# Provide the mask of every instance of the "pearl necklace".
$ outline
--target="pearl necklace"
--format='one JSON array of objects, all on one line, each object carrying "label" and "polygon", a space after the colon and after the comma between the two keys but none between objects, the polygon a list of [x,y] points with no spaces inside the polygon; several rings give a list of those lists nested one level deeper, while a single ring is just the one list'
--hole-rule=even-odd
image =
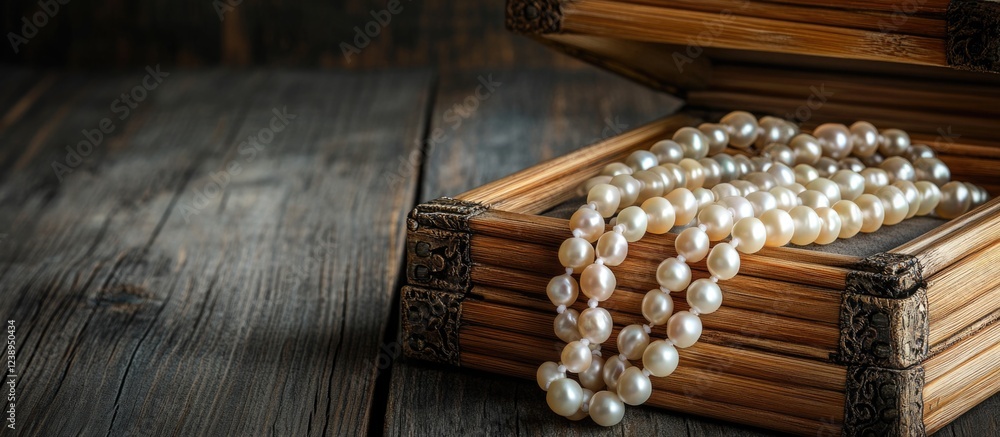
[{"label": "pearl necklace", "polygon": [[[986,190],[968,183],[948,182],[950,171],[927,146],[910,146],[909,136],[898,128],[879,131],[867,121],[851,125],[827,124],[817,127],[813,135],[798,134],[798,127],[774,116],[757,120],[749,113],[737,111],[724,116],[720,123],[678,129],[671,140],[659,141],[648,151],[633,152],[624,163],[607,164],[601,175],[586,182],[587,203],[573,214],[569,222],[573,236],[561,244],[558,257],[567,272],[551,279],[546,290],[558,313],[553,326],[558,337],[566,343],[559,363],[546,362],[539,367],[536,378],[554,412],[577,421],[589,415],[600,425],[611,426],[623,419],[624,404],[642,405],[652,393],[651,376],[666,377],[679,365],[678,350],[695,344],[703,331],[700,316],[716,311],[722,304],[722,291],[717,282],[733,278],[740,269],[740,253],[752,254],[767,246],[826,244],[934,211],[943,218],[953,218],[986,201]],[[603,361],[600,345],[609,339],[614,325],[610,313],[597,305],[612,296],[617,284],[611,268],[626,260],[629,242],[639,241],[646,232],[661,234],[696,219],[699,223],[682,231],[675,240],[676,257],[667,258],[656,269],[656,279],[661,288],[648,291],[642,302],[642,313],[648,324],[623,327],[616,339],[619,355]],[[727,144],[747,151],[754,145],[763,148],[759,157],[732,156],[722,153]],[[690,310],[674,313],[670,293],[686,290]],[[706,258],[710,277],[693,280],[689,264]],[[589,298],[587,309],[580,313],[566,307],[576,301],[580,290]],[[649,341],[654,326],[666,325],[666,339]],[[621,208],[607,233],[604,221]],[[644,362],[641,370],[628,362],[640,359]],[[578,374],[579,382],[566,377],[566,371]],[[731,237],[730,241],[710,244]]]}]

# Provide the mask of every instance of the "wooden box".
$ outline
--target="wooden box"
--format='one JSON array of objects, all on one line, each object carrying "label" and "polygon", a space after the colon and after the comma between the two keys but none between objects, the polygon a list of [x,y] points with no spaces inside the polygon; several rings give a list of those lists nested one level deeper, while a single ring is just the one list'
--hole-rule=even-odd
[{"label": "wooden box", "polygon": [[[545,283],[563,270],[555,257],[559,245],[570,233],[558,207],[576,197],[576,187],[603,167],[676,131],[736,108],[793,119],[807,129],[820,123],[862,120],[910,131],[915,143],[929,144],[951,168],[954,179],[981,184],[996,197],[1000,192],[1000,78],[991,72],[1000,71],[1000,2],[960,0],[908,0],[747,2],[742,0],[508,0],[508,27],[567,53],[686,99],[684,111],[459,195],[418,206],[408,219],[406,287],[400,293],[404,351],[411,357],[531,379],[541,361],[556,360],[562,345],[552,332],[554,312],[545,295]],[[671,377],[655,379],[649,405],[799,434],[929,435],[1000,389],[1000,200],[994,200],[958,218],[913,220],[821,249],[813,246],[767,249],[744,257],[740,276],[723,284],[724,307],[704,320],[703,340],[681,353],[681,365]],[[643,321],[638,309],[643,292],[656,286],[651,271],[672,251],[674,234],[650,235],[630,246],[628,261],[615,269],[619,291],[602,305],[612,311],[617,328]],[[688,308],[683,296],[674,295],[677,309]],[[704,261],[692,266],[706,277]]]}]

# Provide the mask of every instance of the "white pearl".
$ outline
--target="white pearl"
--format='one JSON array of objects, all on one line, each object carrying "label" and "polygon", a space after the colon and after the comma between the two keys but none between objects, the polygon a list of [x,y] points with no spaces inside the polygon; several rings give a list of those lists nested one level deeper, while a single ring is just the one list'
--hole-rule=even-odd
[{"label": "white pearl", "polygon": [[678,164],[685,170],[686,184],[686,188],[693,190],[703,186],[705,179],[705,172],[704,168],[697,160],[689,158],[685,158]]},{"label": "white pearl", "polygon": [[[744,197],[731,196],[731,197],[722,198],[719,203],[730,209],[732,209],[734,213],[734,220],[737,220],[748,217],[754,217],[755,210],[751,202]],[[748,195],[753,193],[748,193]]]},{"label": "white pearl", "polygon": [[861,232],[866,233],[870,233],[879,229],[882,225],[885,215],[883,204],[879,198],[872,194],[863,194],[854,201],[861,210],[863,218]]},{"label": "white pearl", "polygon": [[827,178],[817,178],[806,184],[806,190],[815,190],[824,194],[831,204],[841,200],[841,195],[839,185],[835,182]]},{"label": "white pearl", "polygon": [[951,178],[950,170],[944,162],[936,158],[928,158],[924,157],[916,160],[913,164],[915,171],[916,180],[923,181],[928,181],[932,182],[939,187],[949,182]]},{"label": "white pearl", "polygon": [[[768,191],[758,191],[750,194],[745,198],[752,204],[755,218],[767,210],[779,208],[776,197]],[[775,187],[771,190],[780,188],[785,189],[782,187]]]},{"label": "white pearl", "polygon": [[908,134],[904,131],[897,129],[886,129],[881,132],[882,140],[879,145],[879,151],[882,155],[887,157],[892,156],[897,156],[903,154],[910,145],[910,139]]},{"label": "white pearl", "polygon": [[691,191],[685,188],[677,188],[670,193],[665,197],[673,206],[675,214],[675,226],[679,226],[686,225],[692,221],[697,213],[698,207],[697,199]]},{"label": "white pearl", "polygon": [[911,218],[916,215],[916,213],[919,209],[921,201],[920,193],[913,182],[902,180],[898,180],[891,185],[900,190],[903,194],[908,205],[908,209],[905,218]]},{"label": "white pearl", "polygon": [[767,211],[761,215],[760,219],[765,226],[766,234],[765,246],[770,247],[782,247],[790,242],[795,230],[794,222],[789,213],[783,210],[778,209]]},{"label": "white pearl", "polygon": [[709,137],[699,130],[692,127],[683,127],[674,132],[672,139],[682,147],[685,158],[701,159],[708,155],[710,145],[710,141]]},{"label": "white pearl", "polygon": [[579,410],[583,401],[583,394],[582,389],[576,381],[568,378],[554,380],[550,385],[546,397],[547,402],[551,410],[562,416],[571,416]]},{"label": "white pearl", "polygon": [[561,362],[569,372],[577,373],[587,369],[591,365],[592,355],[590,348],[579,341],[574,341],[567,344],[563,349],[561,356]]},{"label": "white pearl", "polygon": [[664,192],[664,183],[660,174],[650,170],[643,170],[635,173],[633,177],[640,182],[641,188],[636,203],[641,203],[648,199],[653,197],[662,196]]},{"label": "white pearl", "polygon": [[616,425],[621,422],[624,415],[624,404],[615,392],[604,391],[599,391],[593,397],[590,402],[589,413],[594,422],[599,425],[607,427]]},{"label": "white pearl", "polygon": [[588,339],[592,343],[600,344],[605,342],[611,336],[613,324],[610,314],[606,309],[599,307],[585,309],[579,316],[578,328],[581,337]]},{"label": "white pearl", "polygon": [[681,262],[676,258],[670,257],[661,262],[658,267],[656,273],[656,277],[658,284],[662,287],[672,291],[680,291],[685,289],[691,281],[691,271],[689,266],[685,263]]},{"label": "white pearl", "polygon": [[738,252],[728,243],[721,243],[713,247],[707,259],[707,265],[709,272],[722,280],[727,280],[732,278],[738,273],[740,266],[740,257]]},{"label": "white pearl", "polygon": [[673,183],[673,189],[684,188],[687,184],[687,178],[684,169],[679,164],[671,163],[666,163],[660,166],[660,167],[670,174],[670,178]]},{"label": "white pearl", "polygon": [[616,355],[605,362],[603,373],[604,382],[609,390],[616,391],[618,386],[619,379],[626,369],[633,366],[627,361],[622,361],[619,356]]},{"label": "white pearl", "polygon": [[565,378],[565,374],[559,370],[559,366],[556,362],[548,361],[542,364],[538,369],[536,373],[536,381],[541,389],[545,391],[548,391],[550,384],[556,380],[559,379]]},{"label": "white pearl", "polygon": [[731,232],[733,224],[733,216],[728,209],[722,206],[713,204],[707,206],[699,213],[698,217],[699,223],[706,226],[705,231],[711,241],[718,241],[728,237]]},{"label": "white pearl", "polygon": [[837,161],[831,158],[827,157],[822,157],[814,166],[820,178],[829,178],[839,169],[839,165]]},{"label": "white pearl", "polygon": [[563,274],[552,278],[549,282],[546,288],[547,295],[552,303],[557,306],[562,305],[571,305],[577,298],[579,289],[577,281],[570,274]]},{"label": "white pearl", "polygon": [[589,416],[588,412],[583,411],[583,405],[588,404],[592,398],[595,393],[585,387],[582,389],[583,393],[583,400],[580,408],[577,412],[570,416],[566,416],[569,420],[577,421],[581,420]]},{"label": "white pearl", "polygon": [[840,170],[832,176],[831,180],[837,184],[842,199],[853,200],[864,193],[865,182],[865,178],[858,173],[850,170]]},{"label": "white pearl", "polygon": [[683,149],[679,144],[671,140],[663,140],[654,144],[650,149],[651,152],[655,154],[661,164],[664,163],[678,163],[683,157]]},{"label": "white pearl", "polygon": [[630,174],[634,171],[629,166],[623,163],[619,162],[615,162],[607,165],[602,169],[601,175],[608,176],[616,176],[622,174]]},{"label": "white pearl", "polygon": [[757,186],[759,190],[766,191],[778,186],[777,180],[771,175],[765,172],[754,172],[744,177],[744,180],[748,181]]},{"label": "white pearl", "polygon": [[915,170],[912,164],[906,159],[900,156],[894,156],[885,159],[878,167],[886,171],[889,177],[890,183],[898,180],[911,181],[915,180]]},{"label": "white pearl", "polygon": [[619,175],[612,178],[610,184],[618,188],[621,194],[620,208],[624,208],[633,205],[637,200],[642,187],[639,181],[631,175]]},{"label": "white pearl", "polygon": [[565,240],[561,245],[558,253],[558,257],[563,267],[579,268],[586,266],[594,261],[594,252],[593,247],[590,242],[585,239],[577,237],[572,237]]},{"label": "white pearl", "polygon": [[929,181],[919,181],[914,184],[920,193],[921,199],[920,207],[917,212],[917,215],[924,216],[934,211],[940,201],[941,193],[937,185]]},{"label": "white pearl", "polygon": [[841,221],[841,227],[837,238],[846,239],[855,236],[861,229],[864,217],[860,207],[851,200],[841,200],[831,207],[839,214]]},{"label": "white pearl", "polygon": [[792,191],[795,195],[797,195],[806,190],[804,186],[798,183],[794,183],[785,187]]},{"label": "white pearl", "polygon": [[737,177],[741,177],[750,173],[756,171],[756,167],[752,160],[748,157],[744,155],[734,155],[733,159],[737,167]]},{"label": "white pearl", "polygon": [[813,134],[819,141],[820,144],[823,148],[824,154],[835,159],[840,159],[849,155],[853,147],[853,143],[850,130],[845,125],[833,123],[827,123],[819,126],[814,129]]},{"label": "white pearl", "polygon": [[870,123],[862,121],[858,121],[851,125],[850,129],[853,146],[852,153],[857,156],[864,157],[871,156],[878,149],[878,139],[879,135],[875,126]]},{"label": "white pearl", "polygon": [[751,182],[741,179],[730,181],[730,184],[737,189],[739,193],[737,197],[744,196],[748,195],[753,192],[760,191],[757,185]]},{"label": "white pearl", "polygon": [[720,308],[722,303],[723,298],[721,290],[718,284],[709,279],[704,278],[693,281],[687,291],[687,301],[690,307],[698,310],[700,314],[709,314],[714,312]]},{"label": "white pearl", "polygon": [[649,151],[639,150],[631,153],[626,159],[625,164],[632,168],[633,173],[642,170],[647,170],[659,164],[658,160],[655,154]]},{"label": "white pearl", "polygon": [[593,187],[588,194],[587,203],[595,202],[597,211],[605,218],[613,216],[617,209],[621,201],[621,193],[616,186],[609,184],[598,184]]},{"label": "white pearl", "polygon": [[646,293],[642,301],[641,310],[642,314],[649,323],[653,325],[660,325],[665,324],[673,312],[674,306],[673,301],[669,295],[658,289],[653,289]]},{"label": "white pearl", "polygon": [[797,194],[789,188],[783,187],[775,187],[769,191],[774,197],[776,201],[776,208],[788,211],[793,207],[798,205],[797,200],[798,202]]},{"label": "white pearl", "polygon": [[795,173],[790,166],[780,163],[774,163],[767,171],[775,180],[779,186],[786,186],[795,183]]},{"label": "white pearl", "polygon": [[571,231],[578,230],[582,233],[581,237],[591,243],[597,240],[605,230],[605,223],[603,218],[600,213],[593,209],[584,207],[574,212],[569,221],[569,226]]},{"label": "white pearl", "polygon": [[645,369],[649,370],[651,374],[657,377],[664,377],[670,375],[676,368],[679,362],[679,356],[676,348],[671,344],[662,340],[658,340],[650,343],[643,355],[643,365]]},{"label": "white pearl", "polygon": [[909,206],[902,191],[896,187],[890,185],[879,189],[875,194],[883,203],[884,214],[883,225],[894,225],[900,223],[905,219]]},{"label": "white pearl", "polygon": [[792,139],[790,145],[795,153],[795,164],[801,164],[814,165],[822,156],[822,148],[816,138],[807,134],[799,134]]},{"label": "white pearl", "polygon": [[757,218],[749,217],[741,219],[734,225],[732,233],[734,238],[739,239],[739,244],[736,248],[741,252],[750,254],[758,252],[765,245],[766,237],[766,229],[762,221]]},{"label": "white pearl", "polygon": [[789,147],[781,143],[771,143],[764,148],[761,152],[761,156],[766,157],[773,160],[772,166],[778,164],[786,165],[786,166],[795,164],[795,152]]},{"label": "white pearl", "polygon": [[721,118],[720,123],[726,126],[730,137],[730,144],[737,148],[746,149],[750,147],[755,141],[758,135],[758,124],[756,119],[752,114],[742,111],[734,111]]},{"label": "white pearl", "polygon": [[804,164],[800,164],[795,166],[793,170],[795,174],[795,182],[803,185],[804,186],[811,181],[820,177],[819,173],[813,166]]},{"label": "white pearl", "polygon": [[801,201],[801,205],[804,206],[815,209],[821,207],[830,207],[830,200],[821,192],[814,190],[806,190],[798,195],[798,197]]},{"label": "white pearl", "polygon": [[941,194],[939,203],[934,212],[939,216],[946,219],[952,219],[961,215],[968,211],[971,205],[971,193],[967,186],[957,181],[952,181],[940,187]]},{"label": "white pearl", "polygon": [[873,194],[881,188],[889,184],[889,177],[887,172],[879,168],[872,168],[870,167],[865,169],[860,173],[865,179],[865,183],[864,194]]},{"label": "white pearl", "polygon": [[710,241],[706,232],[698,228],[688,228],[681,232],[675,239],[675,248],[678,253],[686,258],[686,262],[693,263],[697,262],[705,258],[709,250]]},{"label": "white pearl", "polygon": [[983,204],[989,200],[989,193],[984,189],[974,184],[967,182],[962,183],[966,185],[970,192],[971,198],[970,209],[975,208]]},{"label": "white pearl", "polygon": [[816,244],[824,245],[831,243],[836,240],[839,236],[842,225],[842,222],[837,211],[828,207],[822,207],[815,210],[821,221],[820,233],[815,240]]},{"label": "white pearl", "polygon": [[838,163],[838,168],[841,170],[850,170],[854,172],[859,172],[865,168],[864,163],[859,159],[855,157],[848,157],[841,159]]},{"label": "white pearl", "polygon": [[590,366],[585,370],[578,373],[578,376],[580,383],[584,388],[595,391],[603,389],[605,386],[603,375],[603,370],[605,362],[603,358],[597,355],[593,355]]},{"label": "white pearl", "polygon": [[628,250],[628,243],[625,237],[613,231],[608,231],[598,240],[596,254],[603,259],[605,265],[610,266],[618,266],[624,261],[627,256]]},{"label": "white pearl", "polygon": [[726,197],[735,196],[740,196],[743,194],[736,187],[729,183],[720,183],[715,186],[711,189],[717,199],[721,199]]},{"label": "white pearl", "polygon": [[936,158],[936,153],[930,147],[924,144],[914,144],[909,147],[904,154],[906,158],[915,163],[918,159],[923,158]]},{"label": "white pearl", "polygon": [[647,215],[647,227],[646,231],[653,234],[662,234],[668,232],[674,225],[676,219],[673,205],[666,199],[662,197],[653,197],[642,203],[641,208]]},{"label": "white pearl", "polygon": [[729,136],[724,126],[719,124],[704,123],[698,126],[698,129],[708,137],[709,141],[709,146],[708,155],[713,156],[720,153],[725,149],[729,142]]},{"label": "white pearl", "polygon": [[699,213],[707,206],[714,203],[716,198],[714,193],[710,190],[706,188],[696,188],[692,192],[696,198],[698,203],[698,209]]},{"label": "white pearl", "polygon": [[670,192],[674,189],[676,182],[674,178],[673,173],[662,165],[652,168],[650,171],[656,174],[660,177],[662,184],[662,191],[664,194]]},{"label": "white pearl", "polygon": [[606,265],[592,264],[585,268],[580,276],[580,288],[585,296],[602,301],[607,300],[613,293],[617,284],[616,279],[612,271]]},{"label": "white pearl", "polygon": [[617,220],[617,224],[623,225],[625,228],[623,235],[628,242],[634,242],[640,240],[645,233],[648,221],[646,212],[640,206],[631,206],[622,210],[618,215]]},{"label": "white pearl", "polygon": [[618,349],[620,353],[625,355],[628,359],[633,360],[640,359],[645,349],[649,343],[649,336],[645,331],[641,325],[634,324],[627,326],[620,331],[616,340]]},{"label": "white pearl", "polygon": [[687,311],[680,311],[673,315],[669,320],[667,326],[667,335],[674,343],[676,347],[683,348],[689,347],[696,343],[702,332],[702,324],[700,318],[692,313]]},{"label": "white pearl", "polygon": [[703,158],[697,161],[700,163],[704,171],[705,176],[703,184],[704,187],[712,187],[721,182],[722,174],[722,167],[716,160],[709,158]]},{"label": "white pearl", "polygon": [[719,163],[722,170],[721,173],[721,182],[728,182],[738,178],[738,168],[735,160],[729,154],[719,154],[712,157],[712,159]]},{"label": "white pearl", "polygon": [[773,143],[784,143],[790,138],[786,138],[786,129],[784,120],[773,116],[764,116],[759,121],[760,133],[754,144],[759,148],[764,147]]},{"label": "white pearl", "polygon": [[603,175],[590,178],[581,185],[577,190],[577,195],[582,197],[587,196],[591,189],[595,186],[599,184],[609,184],[613,176],[605,176]]},{"label": "white pearl", "polygon": [[554,331],[559,339],[567,343],[582,339],[578,325],[579,321],[579,313],[575,310],[570,308],[556,316],[554,320]]},{"label": "white pearl", "polygon": [[631,367],[624,372],[619,380],[617,392],[624,403],[635,406],[643,404],[650,397],[652,390],[652,386],[648,377],[637,367]]},{"label": "white pearl", "polygon": [[813,243],[819,235],[821,224],[819,217],[813,209],[805,206],[798,206],[789,211],[789,215],[792,217],[795,229],[791,241],[794,245],[807,245]]}]

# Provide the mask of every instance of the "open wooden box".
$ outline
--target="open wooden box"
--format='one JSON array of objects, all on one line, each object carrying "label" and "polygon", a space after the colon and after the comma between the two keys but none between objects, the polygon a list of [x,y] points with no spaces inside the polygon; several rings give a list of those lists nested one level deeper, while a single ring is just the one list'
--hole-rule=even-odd
[{"label": "open wooden box", "polygon": [[[555,256],[559,245],[569,234],[567,222],[554,208],[574,198],[577,186],[605,166],[672,134],[673,130],[738,109],[796,119],[807,129],[820,123],[862,120],[910,131],[914,143],[928,143],[951,168],[953,179],[977,183],[998,196],[1000,184],[1000,76],[990,73],[1000,70],[1000,2],[958,0],[779,1],[707,0],[508,0],[508,27],[553,47],[686,99],[683,112],[464,193],[418,206],[408,219],[407,282],[401,297],[405,352],[412,357],[532,379],[540,362],[557,359],[561,344],[552,331],[553,310],[545,295],[545,283],[562,270]],[[681,352],[681,365],[671,377],[655,379],[649,405],[799,434],[912,435],[931,434],[1000,388],[1000,202],[996,199],[952,221],[914,220],[842,242],[833,252],[812,246],[769,249],[744,257],[740,276],[724,283],[724,307],[704,320],[705,332],[698,344]],[[651,235],[630,246],[629,259],[615,270],[619,291],[603,305],[615,316],[616,328],[643,321],[639,311],[642,294],[656,285],[652,273],[661,259],[672,254],[674,234]],[[677,309],[688,308],[681,293],[674,295]],[[703,261],[692,266],[708,277]]]}]

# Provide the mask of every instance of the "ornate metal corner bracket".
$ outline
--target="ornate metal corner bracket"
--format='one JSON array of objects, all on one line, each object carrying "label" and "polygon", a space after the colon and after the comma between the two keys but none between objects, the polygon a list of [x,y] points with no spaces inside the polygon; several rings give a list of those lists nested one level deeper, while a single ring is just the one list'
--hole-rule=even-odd
[{"label": "ornate metal corner bracket", "polygon": [[864,366],[849,366],[847,373],[844,424],[844,436],[894,436],[905,437],[926,435],[923,420],[923,405],[924,369],[920,365],[901,370]]},{"label": "ornate metal corner bracket", "polygon": [[534,34],[557,33],[561,31],[562,12],[560,0],[508,0],[506,8],[506,27],[513,32],[530,35]]},{"label": "ornate metal corner bracket", "polygon": [[1000,2],[985,0],[950,0],[946,14],[947,31],[946,48],[947,61],[950,66],[967,70],[989,72],[1000,72]]}]

